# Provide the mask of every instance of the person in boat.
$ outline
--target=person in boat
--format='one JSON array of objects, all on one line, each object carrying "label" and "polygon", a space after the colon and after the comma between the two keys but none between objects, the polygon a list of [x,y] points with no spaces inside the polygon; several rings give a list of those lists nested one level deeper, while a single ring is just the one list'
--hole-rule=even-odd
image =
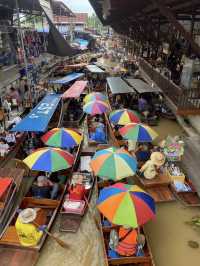
[{"label": "person in boat", "polygon": [[37,226],[34,225],[34,221],[35,221],[37,217],[37,213],[36,209],[28,208],[26,208],[20,212],[16,221],[15,226],[19,240],[20,244],[27,247],[36,246],[39,242],[43,234],[43,232],[38,230]]},{"label": "person in boat", "polygon": [[45,176],[38,176],[37,181],[33,184],[32,189],[32,193],[33,197],[40,198],[47,198],[56,199],[58,195],[59,185],[56,183],[51,182],[51,180]]},{"label": "person in boat", "polygon": [[84,176],[80,174],[74,174],[73,176],[72,183],[69,188],[68,190],[69,194],[69,196],[68,194],[70,200],[83,200],[86,193],[86,191],[85,187],[83,183]]},{"label": "person in boat", "polygon": [[149,148],[148,144],[144,143],[141,143],[136,150],[135,154],[138,162],[144,162],[148,160],[149,160],[151,153],[150,149]]},{"label": "person in boat", "polygon": [[121,226],[119,229],[118,234],[119,235],[117,235],[115,230],[111,230],[110,236],[110,240],[109,245],[110,249],[108,253],[109,257],[118,257],[118,255],[127,257],[136,255],[137,251],[137,238],[138,234],[136,229],[131,228],[128,226]]},{"label": "person in boat", "polygon": [[103,118],[97,117],[95,118],[95,122],[93,122],[94,131],[91,134],[91,139],[97,142],[103,143],[107,142],[106,141],[105,126],[102,119]]}]

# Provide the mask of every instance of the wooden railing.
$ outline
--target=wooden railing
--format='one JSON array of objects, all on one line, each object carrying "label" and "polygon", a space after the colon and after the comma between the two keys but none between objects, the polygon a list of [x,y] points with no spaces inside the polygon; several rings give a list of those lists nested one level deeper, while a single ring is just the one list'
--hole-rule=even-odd
[{"label": "wooden railing", "polygon": [[200,114],[200,88],[186,89],[182,88],[178,86],[166,77],[164,76],[160,73],[150,64],[145,60],[141,58],[140,61],[140,67],[148,76],[163,92],[174,104],[177,108],[177,113],[180,114],[184,115],[189,114]]}]

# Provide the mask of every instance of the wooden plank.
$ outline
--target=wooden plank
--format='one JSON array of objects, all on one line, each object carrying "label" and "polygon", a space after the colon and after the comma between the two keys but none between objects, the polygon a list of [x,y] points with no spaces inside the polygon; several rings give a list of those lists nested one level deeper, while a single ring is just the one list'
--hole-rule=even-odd
[{"label": "wooden plank", "polygon": [[167,184],[167,187],[170,183],[171,182],[167,174],[165,172],[163,173],[159,173],[156,177],[152,179],[148,179],[141,177],[137,176],[142,185],[146,188],[156,187],[159,186],[159,187],[162,186],[166,186]]},{"label": "wooden plank", "polygon": [[167,202],[175,201],[175,198],[172,192],[169,187],[170,186],[159,186],[155,187],[147,188],[146,191],[147,192],[151,195],[156,203],[160,203]]},{"label": "wooden plank", "polygon": [[39,253],[32,250],[26,250],[7,248],[1,248],[0,251],[0,265],[3,266],[33,266],[35,265],[39,255]]}]

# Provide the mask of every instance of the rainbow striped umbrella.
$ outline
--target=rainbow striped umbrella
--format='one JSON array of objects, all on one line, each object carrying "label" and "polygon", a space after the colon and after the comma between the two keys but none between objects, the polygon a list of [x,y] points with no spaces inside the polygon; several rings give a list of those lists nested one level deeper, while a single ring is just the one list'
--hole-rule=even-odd
[{"label": "rainbow striped umbrella", "polygon": [[151,142],[155,139],[157,138],[158,134],[150,127],[146,125],[142,124],[132,123],[130,123],[119,129],[120,134],[121,134],[124,139],[133,140],[137,142]]},{"label": "rainbow striped umbrella", "polygon": [[113,180],[118,180],[131,176],[135,175],[135,173],[137,169],[137,163],[136,159],[129,154],[126,150],[113,147],[110,148],[101,150],[96,152],[90,163],[92,169],[95,175],[105,178]]},{"label": "rainbow striped umbrella", "polygon": [[85,102],[83,103],[86,103],[90,101],[100,100],[101,101],[108,101],[108,98],[106,97],[107,96],[99,92],[93,92],[85,96],[83,101]]},{"label": "rainbow striped umbrella", "polygon": [[107,112],[109,108],[108,104],[102,101],[101,101],[95,100],[97,101],[91,101],[85,104],[83,107],[84,112],[91,115],[101,114]]},{"label": "rainbow striped umbrella", "polygon": [[74,159],[73,155],[68,152],[61,150],[63,149],[55,148],[50,148],[46,147],[48,148],[42,148],[35,151],[30,155],[23,160],[24,163],[32,170],[49,172],[54,172],[65,169],[69,168],[73,165]]},{"label": "rainbow striped umbrella", "polygon": [[114,110],[114,111],[110,113],[109,120],[110,118],[111,123],[121,125],[125,125],[132,122],[136,123],[140,123],[141,122],[139,118],[137,113],[131,110],[127,109],[120,109],[118,110]]},{"label": "rainbow striped umbrella", "polygon": [[46,133],[46,134],[42,136],[41,140],[43,141],[45,145],[53,147],[68,148],[76,146],[80,144],[82,140],[82,135],[78,132],[75,130],[64,128],[54,128]]},{"label": "rainbow striped umbrella", "polygon": [[136,228],[145,224],[150,220],[155,218],[155,203],[153,199],[149,194],[144,191],[139,187],[135,185],[130,185],[121,183],[117,183],[113,185],[105,188],[100,192],[100,194],[97,203],[97,207],[102,214],[112,223],[116,225],[129,226],[133,228]]}]

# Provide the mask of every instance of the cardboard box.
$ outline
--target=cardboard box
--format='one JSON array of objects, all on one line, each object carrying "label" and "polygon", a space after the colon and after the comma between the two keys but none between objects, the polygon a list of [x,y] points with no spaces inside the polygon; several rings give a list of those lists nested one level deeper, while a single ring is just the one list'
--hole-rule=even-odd
[{"label": "cardboard box", "polygon": [[172,182],[174,181],[178,181],[184,183],[185,179],[185,175],[183,174],[179,176],[171,175],[168,169],[166,169],[166,172]]}]

